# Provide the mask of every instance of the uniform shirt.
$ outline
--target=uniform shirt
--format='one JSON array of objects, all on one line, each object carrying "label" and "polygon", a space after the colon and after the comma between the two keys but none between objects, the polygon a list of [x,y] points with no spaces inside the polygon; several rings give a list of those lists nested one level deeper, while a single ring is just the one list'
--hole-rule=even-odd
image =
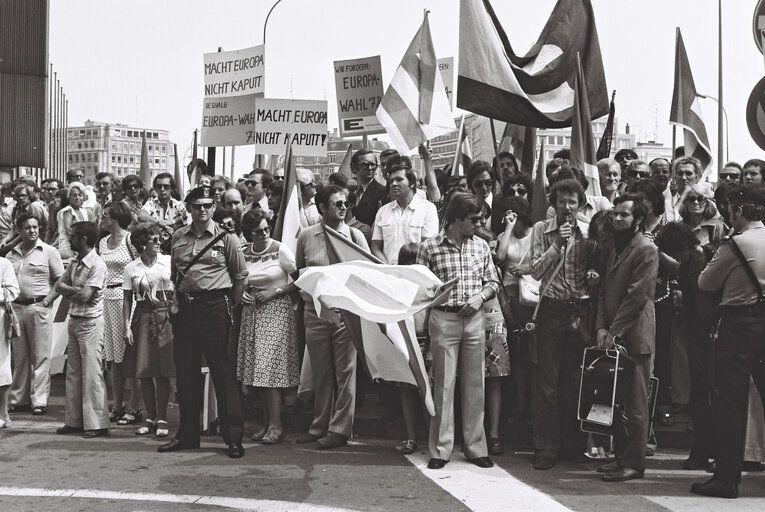
[{"label": "uniform shirt", "polygon": [[418,243],[437,234],[438,230],[438,214],[434,205],[425,200],[413,197],[407,207],[402,208],[396,200],[382,206],[377,212],[373,228],[372,240],[381,240],[383,244],[383,250],[386,264],[398,264],[398,252],[402,246],[410,242]]},{"label": "uniform shirt", "polygon": [[[754,304],[757,300],[758,294],[742,263],[730,246],[730,242],[724,241],[717,252],[698,278],[698,285],[700,290],[710,292],[722,290],[722,298],[720,304],[728,306]],[[762,248],[765,244],[765,227],[760,223],[744,230],[733,238],[744,255],[758,280],[761,288],[765,291],[765,255]]]},{"label": "uniform shirt", "polygon": [[107,270],[106,265],[95,250],[91,250],[83,259],[77,256],[71,261],[63,276],[63,283],[74,287],[81,288],[88,286],[95,288],[95,292],[87,303],[81,303],[69,302],[69,314],[74,317],[96,318],[103,315],[103,299]]},{"label": "uniform shirt", "polygon": [[48,295],[52,286],[64,273],[63,263],[57,250],[49,245],[43,242],[38,238],[35,247],[24,256],[20,243],[13,248],[7,257],[14,267],[20,289],[19,298],[28,299]]},{"label": "uniform shirt", "polygon": [[142,210],[157,221],[171,221],[178,222],[177,219],[180,218],[182,223],[186,223],[187,211],[184,203],[171,197],[168,202],[166,208],[163,208],[159,200],[160,199],[150,199],[143,205]]},{"label": "uniform shirt", "polygon": [[[235,234],[228,233],[214,244],[189,270],[188,274],[183,278],[178,291],[183,292],[195,292],[225,289],[231,288],[233,281],[244,280],[248,275],[240,241]],[[187,266],[200,250],[205,248],[222,230],[211,218],[207,224],[201,236],[197,236],[190,225],[179,228],[173,235],[171,253],[173,282],[177,282],[179,272],[183,272]]]},{"label": "uniform shirt", "polygon": [[417,252],[416,263],[426,266],[444,283],[455,278],[459,278],[446,303],[449,306],[463,306],[469,298],[480,293],[485,286],[491,287],[496,294],[498,290],[499,277],[492,260],[490,249],[486,241],[476,236],[464,239],[461,248],[456,245],[441,232],[436,236],[424,241]]},{"label": "uniform shirt", "polygon": [[552,273],[565,253],[565,260],[561,268],[553,277],[552,283],[543,295],[557,300],[572,300],[588,298],[588,293],[586,275],[589,257],[594,253],[595,243],[587,238],[589,225],[579,221],[573,227],[571,239],[565,246],[565,250],[560,249],[555,243],[560,237],[557,216],[549,220],[538,222],[533,226],[531,248],[531,275],[541,282],[542,290],[550,279]]}]

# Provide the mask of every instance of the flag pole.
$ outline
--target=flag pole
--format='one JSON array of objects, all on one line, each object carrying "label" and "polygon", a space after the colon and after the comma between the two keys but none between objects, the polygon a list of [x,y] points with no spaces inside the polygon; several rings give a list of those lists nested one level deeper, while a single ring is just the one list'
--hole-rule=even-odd
[{"label": "flag pole", "polygon": [[495,157],[498,157],[498,148],[496,135],[494,123],[494,119],[490,117],[490,124],[492,139],[494,149]]},{"label": "flag pole", "polygon": [[722,39],[722,0],[718,0],[718,96],[718,150],[718,172],[724,164],[723,155],[723,117],[724,113],[723,104],[723,55],[722,50],[723,46]]}]

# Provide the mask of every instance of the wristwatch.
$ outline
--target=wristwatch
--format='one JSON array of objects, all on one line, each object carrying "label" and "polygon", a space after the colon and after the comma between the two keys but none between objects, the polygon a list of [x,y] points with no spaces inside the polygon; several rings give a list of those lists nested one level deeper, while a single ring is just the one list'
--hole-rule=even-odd
[{"label": "wristwatch", "polygon": [[275,290],[275,292],[278,296],[279,295],[283,294],[283,290],[281,288],[277,287]]},{"label": "wristwatch", "polygon": [[43,299],[41,302],[42,305],[47,308],[49,307],[49,301],[48,303],[47,299]]},{"label": "wristwatch", "polygon": [[480,295],[483,301],[484,302],[486,302],[490,299],[484,294],[483,290],[481,290]]}]

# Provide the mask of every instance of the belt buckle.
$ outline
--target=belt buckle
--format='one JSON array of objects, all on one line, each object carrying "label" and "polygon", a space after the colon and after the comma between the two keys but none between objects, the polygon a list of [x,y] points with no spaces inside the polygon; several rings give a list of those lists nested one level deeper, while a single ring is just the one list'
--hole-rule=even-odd
[{"label": "belt buckle", "polygon": [[185,302],[188,304],[192,303],[197,298],[192,295],[193,294],[187,293],[183,293],[184,298],[184,302]]}]

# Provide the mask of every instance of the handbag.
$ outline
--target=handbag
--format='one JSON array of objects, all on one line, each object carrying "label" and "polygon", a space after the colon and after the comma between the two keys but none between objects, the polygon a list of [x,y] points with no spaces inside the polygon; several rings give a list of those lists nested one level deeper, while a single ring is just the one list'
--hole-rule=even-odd
[{"label": "handbag", "polygon": [[[519,304],[526,306],[535,306],[538,304],[540,297],[540,281],[536,280],[529,274],[526,274],[519,276]],[[525,253],[519,262],[519,267],[527,255]]]},{"label": "handbag", "polygon": [[20,337],[21,333],[20,324],[18,317],[12,305],[7,289],[4,287],[5,311],[5,332],[6,340]]}]

